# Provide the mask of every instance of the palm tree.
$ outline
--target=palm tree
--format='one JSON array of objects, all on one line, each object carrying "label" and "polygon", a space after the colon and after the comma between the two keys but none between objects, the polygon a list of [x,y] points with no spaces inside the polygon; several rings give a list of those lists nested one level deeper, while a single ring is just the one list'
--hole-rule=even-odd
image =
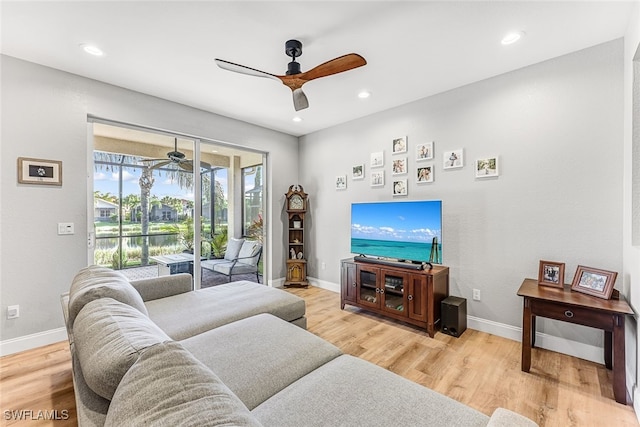
[{"label": "palm tree", "polygon": [[141,219],[142,248],[141,251],[141,266],[145,266],[148,265],[149,259],[149,239],[148,235],[149,223],[149,198],[152,186],[154,185],[153,170],[147,167],[142,168],[142,173],[139,179],[139,183],[141,191],[140,201],[142,214]]}]

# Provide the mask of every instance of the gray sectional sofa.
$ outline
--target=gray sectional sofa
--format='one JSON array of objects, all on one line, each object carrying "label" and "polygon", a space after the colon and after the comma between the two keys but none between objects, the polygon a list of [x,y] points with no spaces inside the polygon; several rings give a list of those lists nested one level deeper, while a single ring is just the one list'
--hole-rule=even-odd
[{"label": "gray sectional sofa", "polygon": [[370,363],[342,353],[337,347],[306,331],[305,301],[287,292],[250,282],[236,282],[196,291],[192,290],[191,276],[183,274],[129,283],[123,276],[108,269],[92,266],[80,271],[62,300],[72,356],[74,386],[80,426],[371,426],[536,426],[530,419],[500,408],[491,417]]}]

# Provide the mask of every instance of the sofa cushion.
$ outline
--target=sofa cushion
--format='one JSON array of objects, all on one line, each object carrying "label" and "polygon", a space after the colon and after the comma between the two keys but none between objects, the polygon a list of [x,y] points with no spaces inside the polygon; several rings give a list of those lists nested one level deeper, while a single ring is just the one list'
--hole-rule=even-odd
[{"label": "sofa cushion", "polygon": [[265,425],[319,427],[340,425],[345,426],[421,426],[425,427],[458,426],[486,426],[489,420],[487,416],[465,405],[375,365],[352,356],[343,355],[318,368],[267,400],[252,411],[258,420]]},{"label": "sofa cushion", "polygon": [[245,240],[243,239],[238,239],[232,238],[228,240],[227,247],[225,252],[224,259],[229,260],[233,260],[238,258],[239,253],[243,244]]},{"label": "sofa cushion", "polygon": [[258,253],[262,246],[259,241],[245,241],[242,246],[239,252],[238,257],[242,262],[255,265],[257,264],[258,260],[256,257],[255,260],[249,258],[255,257]]},{"label": "sofa cushion", "polygon": [[189,292],[193,290],[193,277],[188,273],[179,273],[175,274],[131,281],[131,284],[141,296],[144,302],[156,299],[168,297],[185,292]]},{"label": "sofa cushion", "polygon": [[177,342],[168,342],[150,347],[129,370],[124,377],[114,396],[106,418],[105,426],[128,426],[135,427],[144,425],[173,427],[178,426],[257,426],[261,425],[241,402],[225,385],[219,378],[197,360]]},{"label": "sofa cushion", "polygon": [[216,374],[250,410],[295,381],[322,365],[342,354],[339,348],[304,330],[270,314],[261,314],[228,324],[184,340],[181,344]]},{"label": "sofa cushion", "polygon": [[85,304],[93,300],[105,297],[109,297],[135,308],[145,315],[148,314],[144,303],[141,296],[122,274],[113,270],[103,267],[94,265],[82,269],[75,277],[72,283],[69,293],[69,327],[73,327],[75,319],[78,314]]},{"label": "sofa cushion", "polygon": [[74,325],[74,343],[84,378],[88,386],[97,394],[107,399],[111,399],[122,377],[140,355],[143,350],[155,344],[171,339],[147,317],[134,308],[111,298],[103,298],[87,303],[77,315]]},{"label": "sofa cushion", "polygon": [[301,298],[282,290],[269,287],[254,282],[244,281],[238,281],[151,301],[146,303],[150,318],[174,340],[181,340],[226,324],[261,313],[270,313],[286,321],[293,321],[304,316],[305,312],[305,301]]}]

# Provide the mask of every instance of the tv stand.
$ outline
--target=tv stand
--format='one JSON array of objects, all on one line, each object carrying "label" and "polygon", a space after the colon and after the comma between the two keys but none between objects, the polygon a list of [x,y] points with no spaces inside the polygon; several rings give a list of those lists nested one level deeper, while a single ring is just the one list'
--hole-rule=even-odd
[{"label": "tv stand", "polygon": [[423,263],[406,262],[401,260],[396,261],[392,260],[377,258],[372,258],[362,255],[354,257],[354,261],[360,262],[382,265],[413,270],[433,269],[433,265],[429,262]]},{"label": "tv stand", "polygon": [[370,258],[355,257],[341,261],[341,309],[347,304],[371,311],[380,315],[424,328],[430,337],[434,337],[440,323],[440,311],[441,301],[449,295],[449,268],[437,265],[429,269],[422,269],[422,265],[417,265],[420,269],[415,269],[415,264],[403,263],[399,266],[397,262]]}]

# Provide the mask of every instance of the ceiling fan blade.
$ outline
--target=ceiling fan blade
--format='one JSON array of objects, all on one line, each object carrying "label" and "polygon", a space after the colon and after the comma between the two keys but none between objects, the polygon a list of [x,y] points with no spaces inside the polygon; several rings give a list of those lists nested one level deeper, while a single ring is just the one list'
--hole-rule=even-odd
[{"label": "ceiling fan blade", "polygon": [[218,66],[223,69],[230,71],[253,76],[260,77],[270,78],[275,79],[279,78],[275,75],[259,70],[220,59],[215,58],[215,61]]},{"label": "ceiling fan blade", "polygon": [[308,108],[309,106],[308,100],[301,88],[295,88],[297,89],[293,89],[293,97],[294,107],[296,111],[300,111],[300,110]]},{"label": "ceiling fan blade", "polygon": [[367,64],[366,60],[361,56],[355,53],[351,53],[336,58],[319,65],[308,71],[297,75],[298,78],[308,81],[319,78],[328,76],[346,71],[360,67]]},{"label": "ceiling fan blade", "polygon": [[191,172],[193,172],[193,165],[191,161],[182,161],[184,162],[179,162],[177,163],[179,167],[186,171]]},{"label": "ceiling fan blade", "polygon": [[[168,165],[172,163],[170,160],[164,160],[149,166],[149,169],[155,169],[160,168],[164,166]],[[163,159],[159,159],[157,160],[161,160]]]}]

